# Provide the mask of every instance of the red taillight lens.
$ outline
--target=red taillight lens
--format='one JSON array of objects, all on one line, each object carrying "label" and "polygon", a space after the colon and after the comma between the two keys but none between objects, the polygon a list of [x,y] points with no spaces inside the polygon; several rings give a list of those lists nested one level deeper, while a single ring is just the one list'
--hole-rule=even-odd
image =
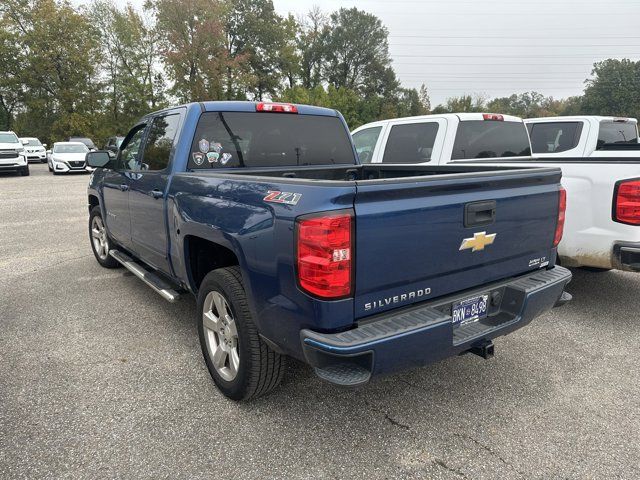
[{"label": "red taillight lens", "polygon": [[615,220],[619,222],[635,225],[640,225],[640,180],[623,181],[618,185],[617,192],[615,199]]},{"label": "red taillight lens", "polygon": [[292,104],[282,103],[259,102],[256,106],[256,111],[261,112],[287,113],[298,113],[296,106]]},{"label": "red taillight lens", "polygon": [[298,280],[301,288],[312,295],[324,298],[337,298],[349,296],[352,292],[352,213],[340,212],[332,214],[302,218],[297,221],[297,264]]},{"label": "red taillight lens", "polygon": [[504,121],[504,119],[503,115],[499,114],[483,114],[483,118],[484,120],[495,121]]},{"label": "red taillight lens", "polygon": [[560,242],[562,238],[565,221],[566,213],[566,190],[561,186],[559,190],[558,215],[557,224],[555,233],[553,246],[556,247]]}]

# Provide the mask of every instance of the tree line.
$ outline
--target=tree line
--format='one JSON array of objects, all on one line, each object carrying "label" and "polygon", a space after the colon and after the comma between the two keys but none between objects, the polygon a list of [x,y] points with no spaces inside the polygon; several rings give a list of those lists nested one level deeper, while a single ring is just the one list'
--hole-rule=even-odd
[{"label": "tree line", "polygon": [[311,104],[340,109],[351,128],[378,119],[432,113],[485,110],[521,116],[591,113],[637,116],[640,112],[637,96],[640,62],[609,60],[596,64],[582,96],[558,100],[533,92],[489,100],[481,95],[462,95],[432,108],[425,84],[419,89],[403,88],[394,71],[388,48],[388,30],[375,15],[353,8],[327,13],[315,8],[302,18],[278,15],[271,0],[147,0],[141,12],[129,5],[120,8],[107,0],[97,0],[78,8],[63,0],[3,0],[0,11],[0,129],[9,129],[50,142],[77,135],[88,136],[100,143],[109,136],[123,134],[134,121],[149,112],[172,104],[205,100],[272,100]]}]

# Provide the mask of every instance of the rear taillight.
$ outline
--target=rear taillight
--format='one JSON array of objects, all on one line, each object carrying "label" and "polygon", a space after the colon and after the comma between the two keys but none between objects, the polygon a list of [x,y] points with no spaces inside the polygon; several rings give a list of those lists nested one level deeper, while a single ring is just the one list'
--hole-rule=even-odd
[{"label": "rear taillight", "polygon": [[296,225],[297,249],[297,267],[298,281],[301,288],[314,296],[333,299],[345,297],[352,295],[353,223],[353,217],[352,213],[342,211],[338,212],[299,218]]},{"label": "rear taillight", "polygon": [[561,186],[559,190],[558,215],[556,229],[555,233],[553,246],[556,247],[560,242],[562,238],[565,221],[566,213],[566,190]]},{"label": "rear taillight", "polygon": [[483,120],[494,121],[504,121],[504,119],[503,115],[499,114],[483,114]]},{"label": "rear taillight", "polygon": [[261,102],[256,105],[256,111],[259,112],[287,113],[298,113],[296,105],[285,103],[277,103],[265,102]]},{"label": "rear taillight", "polygon": [[624,181],[618,184],[614,201],[614,220],[618,222],[634,225],[640,225],[640,179]]}]

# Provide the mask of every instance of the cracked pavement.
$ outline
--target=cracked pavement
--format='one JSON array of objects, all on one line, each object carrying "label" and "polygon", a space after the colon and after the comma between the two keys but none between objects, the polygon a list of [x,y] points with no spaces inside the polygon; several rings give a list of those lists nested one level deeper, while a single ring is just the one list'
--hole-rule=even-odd
[{"label": "cracked pavement", "polygon": [[496,341],[496,357],[487,362],[471,354],[378,380],[358,390],[338,389],[319,380],[307,366],[291,360],[283,384],[271,395],[248,404],[237,404],[223,398],[215,389],[202,360],[196,332],[194,299],[187,297],[174,304],[168,304],[134,277],[121,270],[103,270],[92,257],[87,234],[86,176],[51,176],[44,165],[32,165],[31,177],[0,176],[0,478],[308,478],[543,479],[640,478],[640,371],[638,362],[640,331],[640,275],[614,272],[594,274],[576,270],[569,290],[575,301],[534,321],[530,326]]}]

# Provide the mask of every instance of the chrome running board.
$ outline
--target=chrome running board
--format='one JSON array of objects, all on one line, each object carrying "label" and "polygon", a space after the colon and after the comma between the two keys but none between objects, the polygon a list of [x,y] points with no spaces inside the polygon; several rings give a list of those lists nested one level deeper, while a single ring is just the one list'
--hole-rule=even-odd
[{"label": "chrome running board", "polygon": [[172,303],[176,301],[181,295],[175,290],[159,276],[147,270],[133,259],[123,252],[116,250],[110,250],[109,254],[123,266],[155,291],[166,300]]}]

